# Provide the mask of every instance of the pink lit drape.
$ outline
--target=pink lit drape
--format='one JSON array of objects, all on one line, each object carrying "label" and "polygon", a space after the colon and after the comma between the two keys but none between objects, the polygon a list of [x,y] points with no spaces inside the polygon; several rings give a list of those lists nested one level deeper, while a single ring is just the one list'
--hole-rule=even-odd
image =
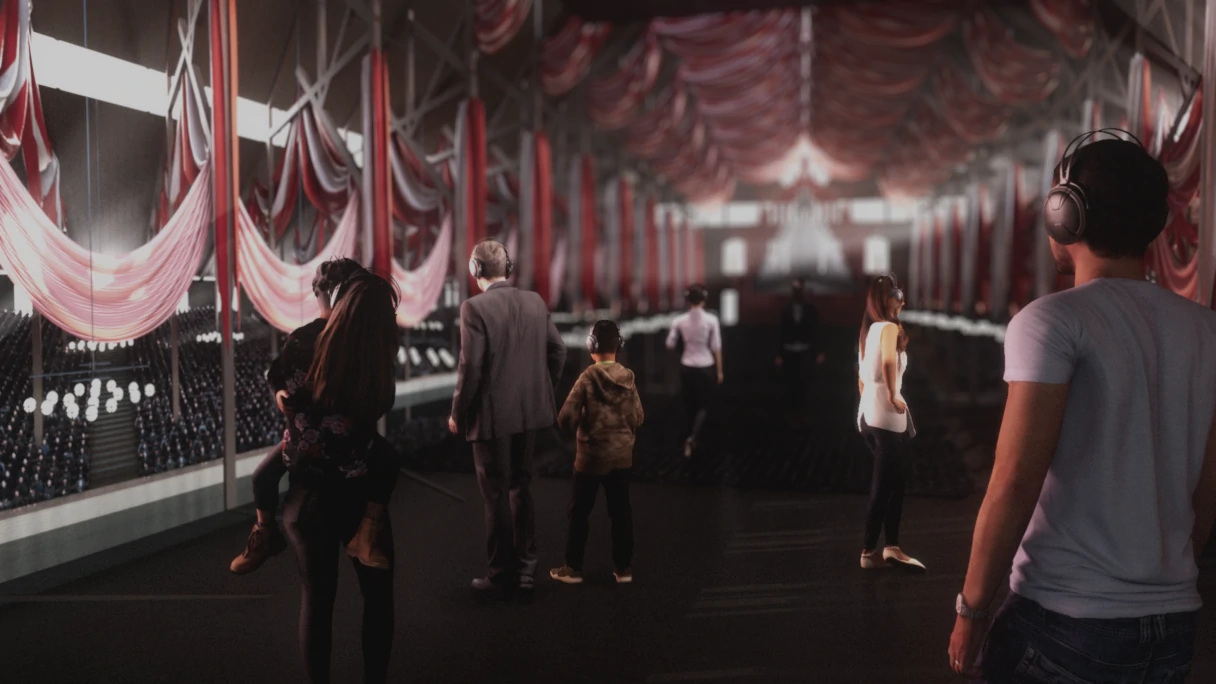
[{"label": "pink lit drape", "polygon": [[1174,139],[1164,141],[1159,159],[1165,167],[1170,181],[1170,215],[1165,228],[1146,254],[1146,267],[1163,287],[1195,301],[1199,301],[1198,244],[1198,227],[1191,219],[1191,205],[1198,200],[1200,192],[1200,162],[1202,151],[1202,89],[1198,88],[1192,96],[1183,126]]},{"label": "pink lit drape", "polygon": [[540,64],[540,77],[542,88],[547,95],[558,96],[568,93],[587,75],[594,57],[604,45],[611,31],[611,24],[588,22],[571,15],[557,34],[544,40],[541,47]]},{"label": "pink lit drape", "polygon": [[598,306],[598,296],[596,284],[596,256],[598,236],[596,204],[594,165],[591,155],[583,154],[580,159],[579,187],[578,224],[577,230],[581,231],[580,248],[580,286],[583,300],[593,309]]},{"label": "pink lit drape", "polygon": [[532,7],[532,0],[476,0],[474,8],[475,12],[475,35],[479,51],[488,54],[494,54],[503,48],[515,37],[526,21]]},{"label": "pink lit drape", "polygon": [[6,160],[0,166],[0,265],[29,295],[36,309],[63,330],[82,339],[106,342],[130,340],[148,334],[172,315],[186,293],[201,261],[212,211],[209,167],[204,167],[169,224],[148,243],[123,256],[95,254],[74,242],[55,225],[21,183]]}]

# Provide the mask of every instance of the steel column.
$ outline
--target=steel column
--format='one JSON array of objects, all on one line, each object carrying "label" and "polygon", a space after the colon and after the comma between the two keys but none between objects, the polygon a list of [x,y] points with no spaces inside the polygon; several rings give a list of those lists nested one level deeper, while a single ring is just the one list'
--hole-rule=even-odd
[{"label": "steel column", "polygon": [[[1212,294],[1214,270],[1216,266],[1216,242],[1213,238],[1216,231],[1216,201],[1206,197],[1200,204],[1200,223],[1198,259],[1200,302],[1209,306],[1213,303]],[[1207,0],[1206,4],[1202,69],[1204,84],[1216,84],[1216,0]],[[1216,182],[1216,136],[1204,136],[1202,141],[1201,162],[1201,188],[1212,188]],[[1202,88],[1203,101],[1204,112],[1216,112],[1216,86]]]}]

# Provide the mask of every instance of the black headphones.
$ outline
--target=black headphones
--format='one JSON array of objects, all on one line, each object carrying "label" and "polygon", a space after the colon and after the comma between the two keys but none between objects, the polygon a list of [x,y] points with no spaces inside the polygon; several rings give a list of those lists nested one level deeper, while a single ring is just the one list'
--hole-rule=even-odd
[{"label": "black headphones", "polygon": [[[485,264],[475,256],[471,256],[468,265],[470,276],[476,279],[485,278],[484,274]],[[506,262],[504,278],[509,278],[513,270],[513,264],[508,252],[504,243],[492,238],[486,238],[479,242],[478,245],[489,242],[496,243],[502,247]]]},{"label": "black headphones", "polygon": [[896,299],[902,303],[905,301],[905,294],[899,286],[897,278],[893,272],[887,272],[878,277],[885,277],[891,280],[892,286],[890,297]]},{"label": "black headphones", "polygon": [[1075,244],[1083,239],[1087,228],[1087,216],[1089,205],[1084,189],[1070,178],[1073,164],[1077,151],[1090,139],[1103,134],[1119,139],[1118,133],[1126,135],[1144,150],[1143,143],[1130,132],[1116,128],[1104,128],[1099,130],[1087,132],[1073,139],[1065,148],[1060,180],[1054,185],[1045,198],[1043,209],[1043,217],[1045,229],[1051,238],[1061,245]]},{"label": "black headphones", "polygon": [[[600,320],[590,330],[586,339],[586,348],[589,353],[603,353],[601,350],[601,343],[607,343],[615,340],[618,353],[623,347],[624,341],[618,325],[614,322],[609,320]],[[601,340],[594,333],[596,327],[602,324],[605,324],[610,327],[612,338]]]},{"label": "black headphones", "polygon": [[685,301],[690,304],[699,304],[708,300],[708,290],[702,285],[698,284],[694,284],[689,286],[684,292]]}]

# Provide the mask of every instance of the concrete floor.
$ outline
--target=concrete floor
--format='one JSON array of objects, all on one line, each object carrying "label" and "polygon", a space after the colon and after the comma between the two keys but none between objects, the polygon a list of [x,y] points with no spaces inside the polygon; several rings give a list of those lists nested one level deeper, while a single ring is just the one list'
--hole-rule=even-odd
[{"label": "concrete floor", "polygon": [[[482,515],[475,483],[469,475],[435,475],[436,481],[468,498],[460,504],[404,479],[392,506],[400,564],[396,578],[397,630],[391,681],[428,683],[569,682],[605,683],[714,682],[745,684],[776,682],[952,682],[945,655],[978,500],[909,499],[906,506],[903,547],[929,565],[924,576],[862,571],[856,566],[864,498],[641,483],[633,491],[637,529],[636,584],[621,587],[611,582],[606,513],[595,512],[585,585],[570,588],[543,578],[532,602],[484,603],[470,596],[467,581],[483,569]],[[303,670],[295,642],[299,584],[292,555],[284,554],[253,575],[240,578],[227,573],[227,561],[241,549],[252,515],[230,514],[214,521],[219,529],[0,608],[0,681],[57,684],[303,682]],[[353,574],[344,562],[335,620],[334,682],[361,682],[358,595]],[[542,573],[561,562],[567,489],[563,481],[545,478],[536,485]],[[1192,682],[1216,681],[1216,636],[1215,611],[1205,607]],[[1201,585],[1209,605],[1216,600],[1216,562],[1206,560]]]}]

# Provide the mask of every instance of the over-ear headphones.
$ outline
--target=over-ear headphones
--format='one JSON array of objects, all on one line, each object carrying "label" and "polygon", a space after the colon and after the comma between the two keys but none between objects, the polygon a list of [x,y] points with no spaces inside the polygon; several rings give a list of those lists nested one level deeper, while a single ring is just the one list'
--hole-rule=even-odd
[{"label": "over-ear headphones", "polygon": [[[475,256],[471,256],[468,265],[470,276],[476,279],[485,278],[484,274],[485,264]],[[513,270],[513,264],[505,245],[498,240],[491,238],[487,238],[482,240],[479,244],[490,242],[497,244],[502,247],[505,258],[505,269],[504,278],[509,278]]]},{"label": "over-ear headphones", "polygon": [[1105,134],[1119,140],[1119,134],[1126,135],[1144,150],[1144,144],[1130,132],[1116,128],[1105,128],[1085,133],[1073,139],[1066,147],[1064,151],[1059,181],[1054,185],[1045,198],[1043,209],[1044,226],[1051,238],[1061,245],[1075,244],[1083,239],[1087,229],[1089,205],[1084,188],[1071,179],[1072,168],[1077,151],[1094,137]]},{"label": "over-ear headphones", "polygon": [[892,288],[890,293],[890,297],[896,299],[900,302],[904,302],[905,298],[904,292],[903,292],[898,283],[898,279],[893,272],[888,272],[879,277],[887,277],[891,282]]},{"label": "over-ear headphones", "polygon": [[[611,342],[615,342],[616,350],[619,352],[624,343],[619,327],[615,322],[607,320],[600,320],[590,330],[586,339],[586,348],[589,353],[603,353],[601,350],[601,344],[607,344]],[[609,328],[608,333],[601,338],[596,336],[595,329],[601,325]]]}]

